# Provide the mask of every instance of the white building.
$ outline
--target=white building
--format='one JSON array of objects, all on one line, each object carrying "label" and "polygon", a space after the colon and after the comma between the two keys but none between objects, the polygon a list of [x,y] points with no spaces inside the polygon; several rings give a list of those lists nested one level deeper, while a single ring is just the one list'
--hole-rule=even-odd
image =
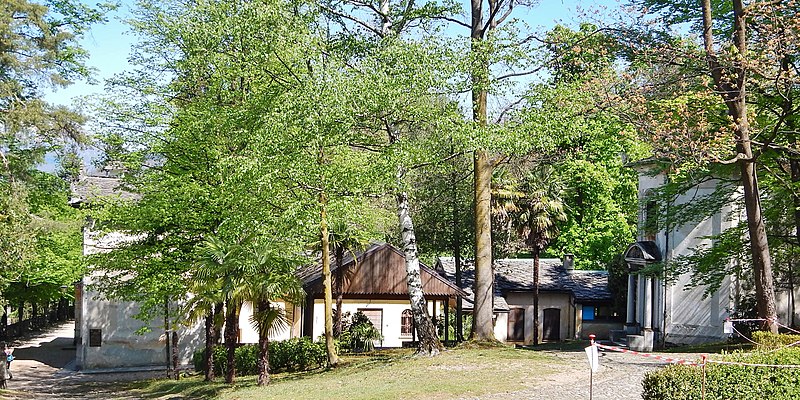
[{"label": "white building", "polygon": [[[634,349],[648,351],[665,343],[689,344],[725,340],[728,336],[723,331],[723,323],[736,309],[741,286],[734,276],[724,276],[719,289],[705,296],[706,286],[690,286],[692,273],[684,273],[669,282],[656,273],[647,273],[648,267],[656,263],[668,264],[677,257],[692,254],[699,248],[714,245],[711,237],[737,225],[744,218],[743,211],[734,205],[734,198],[712,215],[666,229],[657,222],[658,207],[678,208],[685,207],[703,197],[715,192],[719,180],[708,180],[689,189],[668,204],[659,206],[651,197],[656,189],[663,186],[667,181],[668,177],[665,171],[654,170],[656,163],[643,162],[633,165],[639,174],[638,195],[640,206],[638,241],[630,245],[624,254],[629,269],[626,329],[628,345]],[[787,313],[787,302],[780,300],[788,296],[778,293],[778,304],[779,314],[785,321]]]}]

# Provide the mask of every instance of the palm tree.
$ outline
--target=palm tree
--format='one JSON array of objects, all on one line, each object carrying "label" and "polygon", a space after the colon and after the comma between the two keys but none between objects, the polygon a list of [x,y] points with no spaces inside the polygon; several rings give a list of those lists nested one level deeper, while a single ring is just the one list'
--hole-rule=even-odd
[{"label": "palm tree", "polygon": [[285,311],[272,303],[278,300],[283,300],[285,305],[295,304],[303,299],[304,295],[301,283],[295,275],[295,269],[305,261],[290,257],[276,249],[262,244],[253,248],[254,268],[251,275],[247,277],[244,296],[256,306],[251,321],[259,333],[259,342],[258,377],[257,384],[261,386],[269,384],[269,336],[289,328]]},{"label": "palm tree", "polygon": [[537,172],[544,173],[544,177],[535,173],[528,176],[526,185],[529,189],[525,197],[521,202],[520,210],[516,218],[517,222],[517,232],[523,239],[527,247],[531,250],[534,261],[533,281],[534,291],[533,305],[534,309],[534,332],[533,343],[538,345],[539,309],[538,305],[539,295],[540,254],[558,234],[558,222],[566,221],[567,216],[564,210],[564,204],[561,198],[561,189],[548,171],[541,169]]},{"label": "palm tree", "polygon": [[[538,305],[539,295],[540,258],[541,253],[558,234],[558,222],[566,221],[567,217],[561,197],[562,190],[556,177],[554,177],[551,169],[546,167],[538,167],[529,173],[522,184],[513,181],[501,187],[493,189],[494,202],[493,207],[493,214],[499,221],[509,229],[513,227],[526,246],[531,252],[534,260],[533,277],[533,312],[534,320],[533,343],[538,345],[539,309]],[[510,251],[511,245],[507,243],[502,250],[506,252]]]},{"label": "palm tree", "polygon": [[210,281],[202,281],[198,279],[192,279],[189,286],[189,293],[191,293],[191,297],[184,307],[184,315],[187,315],[187,323],[192,325],[202,319],[204,320],[205,340],[205,350],[203,363],[205,367],[205,371],[204,380],[210,382],[215,379],[213,350],[214,346],[219,341],[218,333],[223,321],[218,317],[221,315],[223,299],[221,296],[222,292],[217,283],[217,279]]},{"label": "palm tree", "polygon": [[337,336],[341,334],[342,330],[342,307],[344,282],[346,278],[344,273],[343,262],[345,253],[349,251],[353,257],[354,266],[350,271],[351,274],[357,266],[356,252],[362,250],[369,241],[368,237],[364,234],[364,230],[360,229],[355,225],[339,219],[332,221],[328,231],[329,237],[329,244],[333,251],[336,265],[335,281],[336,305],[337,312],[335,316],[334,327],[334,332]]},{"label": "palm tree", "polygon": [[243,236],[227,241],[215,235],[205,238],[201,245],[201,255],[196,272],[196,279],[207,282],[218,280],[220,297],[223,301],[225,309],[225,324],[224,337],[227,350],[226,383],[233,383],[235,378],[235,350],[238,343],[239,318],[239,309],[242,303],[241,292],[245,278],[248,274],[248,264],[247,243],[251,240],[251,236]]}]

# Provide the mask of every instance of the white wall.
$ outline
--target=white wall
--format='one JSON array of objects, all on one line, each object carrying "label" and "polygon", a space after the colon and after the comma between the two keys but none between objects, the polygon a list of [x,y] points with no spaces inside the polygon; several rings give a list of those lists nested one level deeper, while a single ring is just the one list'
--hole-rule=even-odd
[{"label": "white wall", "polygon": [[[412,335],[401,335],[401,317],[404,310],[410,309],[410,305],[408,300],[378,300],[344,299],[342,303],[343,312],[354,314],[360,309],[379,309],[383,310],[382,317],[382,325],[379,329],[384,337],[382,341],[375,343],[376,347],[401,347],[403,341],[412,341]],[[314,302],[313,339],[315,340],[324,334],[324,300],[318,299]],[[437,302],[437,318],[444,318],[441,302]],[[429,314],[433,314],[433,305],[431,300],[428,300],[428,307]]]},{"label": "white wall", "polygon": [[[79,286],[82,291],[79,306],[76,306],[76,337],[81,341],[77,344],[76,355],[77,367],[85,370],[98,369],[136,367],[165,366],[167,362],[166,339],[163,330],[163,319],[144,322],[133,318],[140,311],[136,302],[106,300],[97,291],[91,290],[91,285],[97,282],[94,276],[85,276]],[[178,328],[179,360],[180,364],[191,364],[193,352],[202,346],[204,337],[203,324],[199,323],[192,326]],[[87,228],[84,231],[84,255],[110,251],[121,243],[131,239],[131,237],[117,232],[99,237]],[[101,329],[101,345],[97,347],[90,347],[89,329]],[[153,331],[143,334],[137,334],[136,330],[148,325]]]},{"label": "white wall", "polygon": [[[539,339],[541,343],[543,336],[544,309],[551,308],[555,308],[560,310],[560,316],[559,337],[561,341],[570,338],[574,316],[574,308],[570,304],[570,295],[565,293],[554,293],[540,292],[539,299],[539,310],[538,314],[539,324]],[[533,294],[529,292],[511,292],[506,294],[506,300],[510,307],[521,307],[525,308],[525,337],[524,344],[533,344],[533,338],[534,321],[533,314]],[[507,332],[507,313],[504,327]],[[499,324],[499,318],[495,329],[497,330]],[[507,338],[507,333],[502,337]]]},{"label": "white wall", "polygon": [[[253,325],[250,319],[253,313],[253,306],[251,302],[247,302],[242,305],[239,316],[240,343],[258,343],[259,338],[257,329]],[[269,341],[277,341],[286,340],[292,337],[293,327],[297,321],[292,321],[293,314],[287,312],[288,326],[284,329],[270,334]],[[286,312],[286,304],[281,301],[277,302],[271,302],[271,306],[280,308]],[[299,313],[293,318],[299,321]]]},{"label": "white wall", "polygon": [[[733,280],[729,277],[725,278],[719,290],[704,299],[705,286],[689,287],[692,274],[687,272],[665,286],[661,280],[654,280],[656,295],[654,299],[654,326],[666,332],[666,341],[677,343],[695,343],[726,338],[722,325],[724,320],[734,308],[733,297]],[[703,237],[718,234],[737,224],[741,217],[740,213],[727,205],[718,213],[702,220],[689,222],[669,232],[667,237],[662,228],[655,240],[665,260],[669,260],[679,256],[692,254],[701,246],[712,246],[711,240]],[[669,207],[681,207],[699,198],[714,192],[717,181],[709,181],[701,184],[678,197]],[[639,183],[639,200],[643,201],[648,190],[662,186],[665,180],[663,174],[651,177],[640,174]],[[638,320],[641,321],[641,309],[637,306]],[[640,226],[642,226],[644,217],[640,211]],[[644,208],[644,204],[640,204],[640,209]]]}]

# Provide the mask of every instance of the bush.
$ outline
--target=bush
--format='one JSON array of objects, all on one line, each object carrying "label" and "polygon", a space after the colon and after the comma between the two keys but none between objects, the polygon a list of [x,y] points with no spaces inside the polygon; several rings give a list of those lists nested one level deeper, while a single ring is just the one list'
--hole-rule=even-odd
[{"label": "bush", "polygon": [[[287,371],[302,371],[317,368],[323,366],[327,359],[324,344],[312,341],[306,337],[302,337],[281,341],[270,342],[269,350],[270,372]],[[235,352],[235,359],[237,375],[257,375],[258,347],[255,343],[238,346]],[[217,376],[224,375],[227,371],[227,352],[225,346],[214,346],[214,371]],[[205,348],[195,352],[193,356],[193,362],[196,371],[205,372],[204,358]]]},{"label": "bush", "polygon": [[800,341],[800,335],[778,334],[774,334],[770,332],[762,331],[757,331],[752,334],[752,340],[760,345],[763,349],[773,349],[783,347],[791,344]]},{"label": "bush", "polygon": [[[776,368],[712,364],[706,364],[706,400],[713,400],[770,398],[771,399],[800,399],[800,370],[793,368]],[[643,383],[643,400],[686,400],[701,399],[702,369],[698,366],[673,365],[646,374]],[[771,352],[736,353],[727,355],[724,359],[728,361],[764,364],[783,364],[800,365],[800,348],[791,347]],[[772,338],[773,342],[792,343],[797,340],[787,338]]]},{"label": "bush", "polygon": [[374,327],[372,323],[366,315],[359,311],[352,315],[352,317],[343,322],[343,331],[338,338],[339,346],[344,350],[350,352],[359,352],[370,351],[374,349],[373,341],[378,340],[382,340],[383,338],[379,331]]}]

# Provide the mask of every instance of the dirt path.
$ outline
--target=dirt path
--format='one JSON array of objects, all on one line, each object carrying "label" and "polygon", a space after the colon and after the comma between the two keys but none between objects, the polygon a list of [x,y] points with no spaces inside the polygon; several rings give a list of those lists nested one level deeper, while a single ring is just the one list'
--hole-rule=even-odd
[{"label": "dirt path", "polygon": [[[547,400],[580,399],[589,399],[589,367],[585,352],[569,352],[547,351],[546,353],[564,361],[566,365],[563,371],[543,378],[539,377],[532,377],[532,382],[529,389],[518,391],[488,395],[478,399],[484,400],[543,399]],[[640,400],[642,392],[641,383],[645,373],[663,367],[664,363],[644,357],[613,352],[600,352],[600,366],[598,372],[594,373],[592,387],[594,400]],[[699,359],[700,354],[672,354],[673,357],[690,360]]]},{"label": "dirt path", "polygon": [[13,343],[15,360],[11,365],[13,379],[7,382],[8,390],[1,398],[14,399],[86,399],[90,400],[121,399],[138,399],[122,392],[116,383],[153,377],[153,373],[135,373],[83,374],[72,370],[76,350],[73,344],[73,335],[74,323],[65,323],[42,333]]}]

